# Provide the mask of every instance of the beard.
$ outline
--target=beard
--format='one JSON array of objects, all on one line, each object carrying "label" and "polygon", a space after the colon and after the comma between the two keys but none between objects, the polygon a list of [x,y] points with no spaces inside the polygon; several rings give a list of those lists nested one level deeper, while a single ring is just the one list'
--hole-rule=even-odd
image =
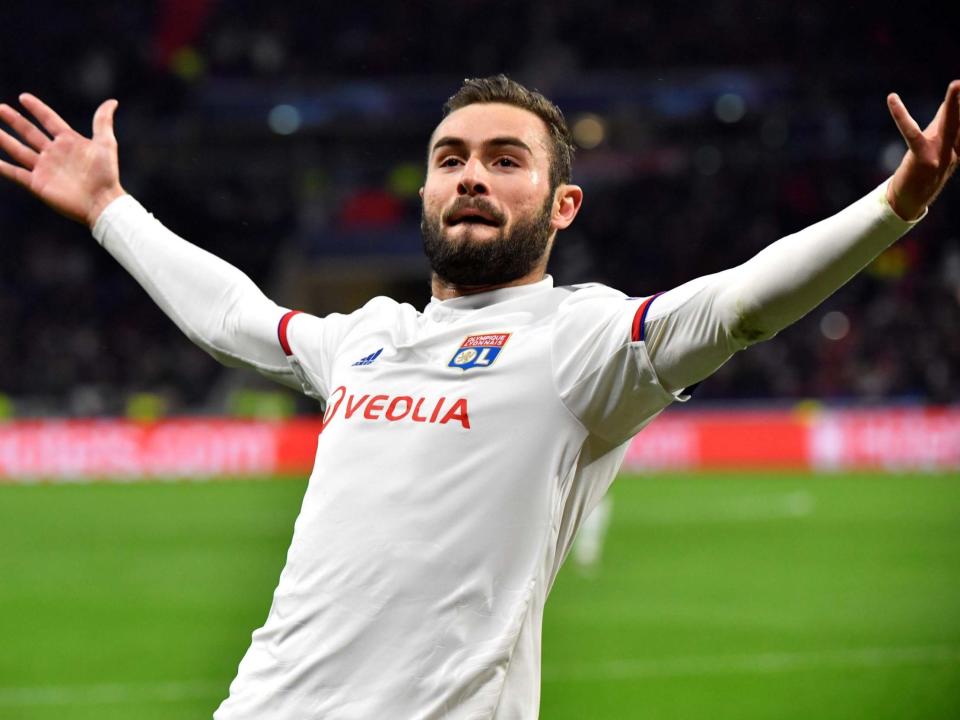
[{"label": "beard", "polygon": [[[538,213],[528,218],[519,218],[509,230],[505,226],[505,218],[484,198],[460,197],[446,213],[428,214],[425,207],[422,212],[421,225],[424,250],[433,272],[443,281],[456,286],[481,286],[505,284],[529,274],[543,259],[549,248],[552,229],[550,225],[553,195],[549,192],[546,201]],[[450,216],[466,208],[477,209],[491,216],[499,229],[494,237],[482,239],[475,238],[475,228],[469,225],[458,239],[451,239],[445,236],[454,228],[445,222]]]}]

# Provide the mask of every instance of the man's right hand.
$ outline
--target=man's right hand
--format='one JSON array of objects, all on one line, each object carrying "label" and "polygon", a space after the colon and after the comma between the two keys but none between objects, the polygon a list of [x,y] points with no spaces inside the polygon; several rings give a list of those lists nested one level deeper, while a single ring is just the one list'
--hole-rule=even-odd
[{"label": "man's right hand", "polygon": [[0,176],[8,178],[25,188],[58,212],[73,220],[85,223],[92,228],[103,209],[112,201],[125,193],[119,182],[118,148],[113,129],[113,118],[118,102],[111,99],[101,104],[94,115],[92,140],[75,131],[51,108],[34,96],[24,93],[19,96],[20,103],[36,120],[37,125],[7,104],[0,104],[0,119],[13,129],[20,139],[0,129],[0,148],[18,164],[0,161]]}]

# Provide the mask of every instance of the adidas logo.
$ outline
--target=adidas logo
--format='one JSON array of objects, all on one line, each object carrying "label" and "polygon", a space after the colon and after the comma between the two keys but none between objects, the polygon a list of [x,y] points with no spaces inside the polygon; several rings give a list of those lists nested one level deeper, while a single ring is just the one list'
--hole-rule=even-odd
[{"label": "adidas logo", "polygon": [[382,352],[384,348],[381,348],[373,353],[367,356],[362,358],[354,363],[353,362],[353,366],[364,366],[372,364]]}]

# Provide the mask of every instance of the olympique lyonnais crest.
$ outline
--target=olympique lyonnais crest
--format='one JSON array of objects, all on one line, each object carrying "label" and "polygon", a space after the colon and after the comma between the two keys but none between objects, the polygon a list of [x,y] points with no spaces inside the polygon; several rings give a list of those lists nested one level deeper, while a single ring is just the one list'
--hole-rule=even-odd
[{"label": "olympique lyonnais crest", "polygon": [[493,333],[489,334],[473,335],[466,337],[462,344],[448,364],[448,366],[465,370],[477,367],[487,367],[495,361],[510,336],[510,333]]}]

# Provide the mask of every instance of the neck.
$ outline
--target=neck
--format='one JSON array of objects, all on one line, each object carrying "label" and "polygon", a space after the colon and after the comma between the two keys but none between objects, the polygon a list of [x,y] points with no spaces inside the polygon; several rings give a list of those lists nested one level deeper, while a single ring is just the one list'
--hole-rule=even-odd
[{"label": "neck", "polygon": [[520,278],[506,283],[482,285],[459,285],[445,280],[433,273],[431,279],[431,289],[433,297],[439,300],[448,300],[458,297],[477,294],[494,290],[531,284],[538,282],[544,278],[546,267],[539,266],[529,273]]}]

